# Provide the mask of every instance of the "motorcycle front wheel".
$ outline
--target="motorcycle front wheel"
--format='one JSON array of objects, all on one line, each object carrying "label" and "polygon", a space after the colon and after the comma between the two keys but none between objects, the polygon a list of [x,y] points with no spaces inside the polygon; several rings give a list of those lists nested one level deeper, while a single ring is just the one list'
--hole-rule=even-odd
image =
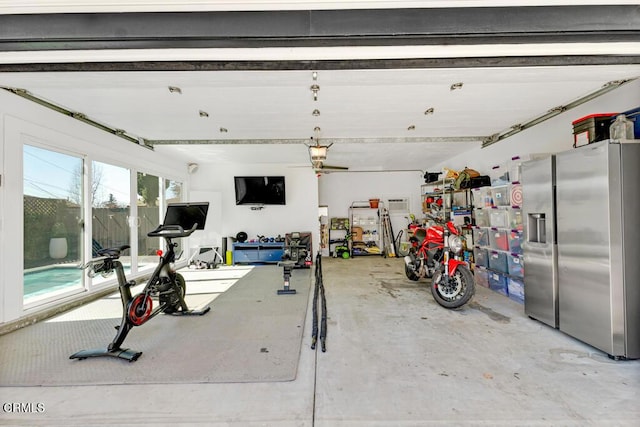
[{"label": "motorcycle front wheel", "polygon": [[434,298],[438,304],[446,308],[453,309],[461,307],[470,301],[475,292],[475,285],[473,275],[467,266],[459,265],[453,276],[446,276],[440,273],[434,280],[431,286],[431,291]]}]

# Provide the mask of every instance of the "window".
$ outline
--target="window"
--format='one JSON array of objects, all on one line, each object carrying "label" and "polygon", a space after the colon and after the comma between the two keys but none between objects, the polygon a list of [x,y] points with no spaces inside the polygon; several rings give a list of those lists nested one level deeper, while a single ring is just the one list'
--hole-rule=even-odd
[{"label": "window", "polygon": [[139,172],[137,173],[137,204],[138,218],[137,222],[138,238],[138,268],[142,269],[157,262],[156,250],[161,248],[160,238],[156,237],[148,237],[147,233],[155,229],[161,223],[160,214],[160,179],[156,176]]},{"label": "window", "polygon": [[[95,256],[95,251],[100,248],[117,247],[130,244],[131,233],[130,228],[130,173],[129,169],[94,161],[92,165],[91,194],[92,218],[92,256]],[[131,272],[131,257],[129,251],[125,251],[120,259],[125,268],[126,274]]]},{"label": "window", "polygon": [[82,262],[82,251],[83,233],[82,226],[83,204],[83,158],[28,145],[23,145],[23,208],[24,222],[23,237],[24,241],[23,258],[23,300],[25,304],[35,303],[84,290],[82,270],[77,268]]}]

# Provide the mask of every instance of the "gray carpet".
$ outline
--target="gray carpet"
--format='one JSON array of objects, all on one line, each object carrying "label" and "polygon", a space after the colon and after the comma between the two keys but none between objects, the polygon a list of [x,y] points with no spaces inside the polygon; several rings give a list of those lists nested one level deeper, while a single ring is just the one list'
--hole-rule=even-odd
[{"label": "gray carpet", "polygon": [[277,290],[283,287],[282,269],[272,265],[247,269],[246,275],[225,285],[225,278],[208,278],[205,271],[186,274],[189,307],[211,305],[211,311],[203,316],[188,316],[182,317],[159,315],[143,325],[132,329],[122,347],[144,352],[134,363],[114,358],[91,358],[83,360],[70,360],[69,356],[79,350],[104,347],[114,338],[116,325],[120,323],[120,297],[115,294],[74,311],[0,337],[0,386],[29,386],[184,383],[253,382],[290,381],[296,376],[312,274],[310,269],[294,270],[290,285],[298,292],[294,295],[277,295]]}]

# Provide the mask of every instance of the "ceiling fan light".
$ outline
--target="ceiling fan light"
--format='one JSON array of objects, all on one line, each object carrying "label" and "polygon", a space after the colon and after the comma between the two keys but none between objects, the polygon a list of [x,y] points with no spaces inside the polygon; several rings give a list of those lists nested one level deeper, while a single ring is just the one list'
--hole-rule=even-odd
[{"label": "ceiling fan light", "polygon": [[326,146],[314,145],[316,146],[311,146],[309,147],[309,151],[312,162],[322,162],[326,160],[327,152],[328,147]]}]

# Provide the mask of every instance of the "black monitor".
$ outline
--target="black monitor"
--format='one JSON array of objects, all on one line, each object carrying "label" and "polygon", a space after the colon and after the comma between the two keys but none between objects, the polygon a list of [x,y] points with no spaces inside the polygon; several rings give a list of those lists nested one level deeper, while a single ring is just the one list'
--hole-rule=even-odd
[{"label": "black monitor", "polygon": [[197,224],[197,230],[204,230],[209,204],[208,202],[188,202],[186,203],[172,203],[168,204],[163,224],[165,226],[178,225],[185,230],[191,229],[196,222]]}]

